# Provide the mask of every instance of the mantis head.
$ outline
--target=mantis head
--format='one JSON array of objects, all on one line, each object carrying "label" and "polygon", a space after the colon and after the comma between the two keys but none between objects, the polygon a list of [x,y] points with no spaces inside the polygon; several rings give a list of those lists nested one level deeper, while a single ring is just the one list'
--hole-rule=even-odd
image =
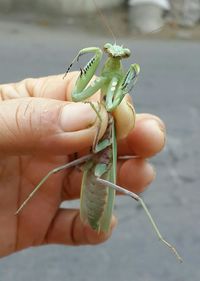
[{"label": "mantis head", "polygon": [[106,43],[103,48],[106,53],[111,57],[113,58],[117,58],[120,59],[129,57],[131,54],[130,50],[127,48],[123,48],[123,46],[121,46],[114,44],[113,45],[109,43]]}]

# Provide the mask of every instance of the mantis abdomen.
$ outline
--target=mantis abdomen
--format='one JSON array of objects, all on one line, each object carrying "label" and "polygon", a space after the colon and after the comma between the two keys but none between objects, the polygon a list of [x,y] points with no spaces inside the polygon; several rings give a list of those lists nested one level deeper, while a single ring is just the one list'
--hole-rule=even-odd
[{"label": "mantis abdomen", "polygon": [[[84,172],[83,181],[82,180],[81,199],[81,218],[83,222],[89,223],[90,226],[97,231],[102,230],[101,227],[102,222],[106,208],[107,205],[109,201],[109,189],[101,184],[96,182],[96,178],[94,175],[95,166],[93,168]],[[104,176],[102,178],[109,180],[109,172],[106,172]]]},{"label": "mantis abdomen", "polygon": [[109,123],[107,129],[103,137],[100,142],[100,147],[104,142],[104,141],[110,139],[106,146],[96,154],[92,160],[88,160],[84,166],[84,171],[82,183],[81,194],[81,201],[80,212],[81,218],[84,223],[88,223],[94,230],[108,232],[110,227],[114,202],[115,190],[105,186],[97,181],[98,178],[113,182],[116,182],[115,168],[113,164],[113,147],[112,136],[114,125],[113,119],[110,114]]}]

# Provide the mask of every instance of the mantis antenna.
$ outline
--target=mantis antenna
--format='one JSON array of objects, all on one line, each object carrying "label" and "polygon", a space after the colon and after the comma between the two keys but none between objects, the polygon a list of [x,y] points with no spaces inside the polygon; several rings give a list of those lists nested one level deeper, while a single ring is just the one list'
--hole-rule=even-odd
[{"label": "mantis antenna", "polygon": [[116,37],[107,19],[104,15],[101,10],[98,6],[95,0],[93,0],[93,2],[99,15],[102,22],[107,31],[109,32],[113,39],[116,44]]}]

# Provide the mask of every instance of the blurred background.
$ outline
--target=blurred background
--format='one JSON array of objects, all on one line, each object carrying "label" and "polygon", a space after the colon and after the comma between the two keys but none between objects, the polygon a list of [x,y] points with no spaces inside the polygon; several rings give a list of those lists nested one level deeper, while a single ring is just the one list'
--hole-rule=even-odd
[{"label": "blurred background", "polygon": [[[167,128],[167,141],[165,150],[151,161],[156,168],[157,178],[150,188],[142,195],[166,239],[175,244],[184,260],[184,264],[179,264],[169,250],[158,241],[142,209],[129,198],[117,198],[115,212],[119,218],[119,224],[111,239],[103,245],[79,247],[52,246],[29,249],[0,260],[0,281],[7,281],[41,281],[68,280],[72,281],[95,280],[179,281],[200,281],[200,176],[200,128],[200,86],[200,30],[199,26],[200,12],[200,0],[176,0],[166,1],[153,0],[128,0],[96,1],[98,6],[108,20],[117,39],[117,43],[130,48],[133,56],[124,62],[124,67],[128,68],[131,63],[138,62],[141,67],[141,73],[133,94],[134,103],[137,112],[147,112],[157,114],[165,121]],[[0,83],[13,82],[29,77],[36,77],[63,73],[79,50],[84,47],[95,46],[103,46],[104,43],[113,41],[92,0],[34,0],[0,0]],[[78,202],[65,202],[64,207],[78,206]]]}]

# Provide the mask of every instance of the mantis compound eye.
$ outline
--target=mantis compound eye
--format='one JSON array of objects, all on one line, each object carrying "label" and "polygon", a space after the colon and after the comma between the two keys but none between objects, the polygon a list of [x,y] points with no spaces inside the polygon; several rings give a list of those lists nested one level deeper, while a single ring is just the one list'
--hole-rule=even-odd
[{"label": "mantis compound eye", "polygon": [[103,48],[105,49],[103,50],[109,50],[107,49],[111,48],[112,45],[110,43],[106,43]]},{"label": "mantis compound eye", "polygon": [[125,54],[128,58],[131,54],[131,51],[127,48],[125,48],[124,51]]}]

